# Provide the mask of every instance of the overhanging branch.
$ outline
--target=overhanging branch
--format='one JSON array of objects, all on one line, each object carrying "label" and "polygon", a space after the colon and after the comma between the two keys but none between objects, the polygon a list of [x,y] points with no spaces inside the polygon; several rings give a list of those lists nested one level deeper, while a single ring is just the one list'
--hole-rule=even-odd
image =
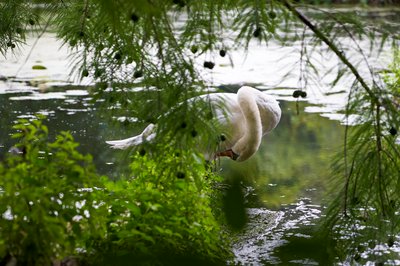
[{"label": "overhanging branch", "polygon": [[378,97],[374,94],[372,90],[365,81],[355,67],[346,57],[342,51],[340,51],[338,47],[322,32],[305,16],[301,13],[287,0],[283,0],[284,5],[289,11],[303,22],[310,30],[314,32],[315,36],[325,43],[330,49],[333,52],[337,55],[341,62],[345,64],[350,70],[357,80],[365,90],[368,94],[373,102],[378,102]]}]

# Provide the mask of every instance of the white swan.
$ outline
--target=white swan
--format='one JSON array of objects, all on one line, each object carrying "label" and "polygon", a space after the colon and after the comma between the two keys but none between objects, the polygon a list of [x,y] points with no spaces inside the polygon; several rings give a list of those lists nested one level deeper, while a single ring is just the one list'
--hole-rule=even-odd
[{"label": "white swan", "polygon": [[[251,87],[243,86],[238,90],[237,94],[231,93],[215,93],[204,95],[191,99],[192,102],[198,99],[208,100],[220,127],[222,137],[218,149],[213,157],[227,156],[234,160],[243,161],[251,157],[258,149],[261,143],[262,136],[266,134],[276,127],[279,122],[281,115],[281,110],[277,101],[272,97]],[[113,148],[122,149],[139,145],[145,141],[151,141],[155,136],[155,124],[150,124],[141,134],[124,140],[107,141]]]}]

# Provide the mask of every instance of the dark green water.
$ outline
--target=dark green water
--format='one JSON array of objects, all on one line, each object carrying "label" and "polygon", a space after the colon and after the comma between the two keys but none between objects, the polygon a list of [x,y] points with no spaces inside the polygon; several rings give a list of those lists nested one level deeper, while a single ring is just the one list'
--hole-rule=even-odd
[{"label": "dark green water", "polygon": [[261,204],[271,209],[278,209],[284,204],[294,203],[299,197],[310,197],[319,204],[326,188],[330,172],[329,166],[334,154],[339,151],[342,144],[344,129],[339,122],[326,119],[315,113],[306,113],[302,110],[306,103],[300,103],[300,111],[298,115],[295,102],[281,102],[282,118],[277,128],[264,138],[261,148],[253,158],[243,163],[238,163],[227,160],[223,160],[223,168],[228,169],[224,172],[233,171],[245,177],[246,181],[254,187],[256,192],[259,196],[257,201],[252,204]]},{"label": "dark green water", "polygon": [[344,127],[340,125],[338,121],[332,121],[315,114],[306,113],[302,110],[305,104],[300,102],[300,114],[297,114],[296,104],[292,102],[281,102],[283,114],[279,126],[271,133],[265,137],[261,148],[254,158],[241,164],[226,160],[221,163],[221,173],[227,178],[234,176],[240,176],[248,190],[245,198],[248,209],[248,223],[243,232],[239,233],[234,247],[238,262],[244,265],[330,265],[334,263],[335,257],[327,243],[327,239],[318,236],[318,222],[324,209],[323,204],[329,197],[330,164],[334,155],[340,150],[344,131]]},{"label": "dark green water", "polygon": [[93,154],[94,160],[99,171],[103,174],[111,174],[113,169],[111,163],[111,152],[106,145],[103,133],[109,129],[102,117],[101,113],[96,111],[96,106],[84,92],[76,90],[69,93],[61,92],[57,95],[53,95],[49,100],[45,93],[40,94],[36,100],[25,97],[33,95],[30,92],[24,93],[0,94],[0,157],[1,159],[15,142],[9,137],[13,132],[12,127],[16,120],[20,118],[33,118],[35,114],[40,113],[47,116],[45,124],[49,129],[49,134],[50,138],[54,136],[61,131],[69,131],[80,144],[79,150],[86,153]]}]

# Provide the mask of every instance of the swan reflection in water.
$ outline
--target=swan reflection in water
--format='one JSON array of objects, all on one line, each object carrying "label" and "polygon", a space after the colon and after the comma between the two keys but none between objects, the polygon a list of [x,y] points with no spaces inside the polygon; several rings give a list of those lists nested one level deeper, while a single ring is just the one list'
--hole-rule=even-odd
[{"label": "swan reflection in water", "polygon": [[[219,125],[219,130],[223,131],[223,138],[212,158],[226,156],[237,161],[244,161],[251,157],[259,148],[263,136],[275,128],[279,122],[281,115],[281,110],[278,103],[274,97],[248,86],[244,86],[239,89],[237,93],[213,93],[196,97],[188,101],[194,101],[198,99],[202,99],[208,102]],[[139,145],[146,141],[152,141],[156,135],[156,129],[154,124],[149,124],[141,134],[122,140],[106,141],[112,148],[119,149],[126,149],[126,148]]]}]

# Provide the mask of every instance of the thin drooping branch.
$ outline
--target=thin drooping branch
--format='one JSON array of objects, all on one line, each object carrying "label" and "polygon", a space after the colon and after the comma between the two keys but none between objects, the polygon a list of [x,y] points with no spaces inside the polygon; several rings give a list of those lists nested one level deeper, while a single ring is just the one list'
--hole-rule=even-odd
[{"label": "thin drooping branch", "polygon": [[35,40],[30,49],[24,61],[20,66],[15,74],[15,77],[17,77],[20,72],[24,66],[25,66],[32,54],[37,45],[37,44],[42,37],[47,31],[53,18],[53,16],[51,16],[47,21],[42,30]]},{"label": "thin drooping branch", "polygon": [[[346,122],[344,136],[344,143],[343,148],[344,148],[343,152],[344,158],[344,173],[346,180],[344,187],[344,208],[343,212],[345,216],[347,216],[348,198],[348,196],[350,181],[354,167],[354,160],[352,160],[352,164],[349,173],[348,164],[348,147],[349,129],[349,125],[348,121],[349,115],[348,117],[349,111],[349,104],[347,104],[346,107]],[[353,90],[350,90],[347,101],[349,103],[351,99]]]},{"label": "thin drooping branch", "polygon": [[319,30],[317,26],[312,23],[308,18],[301,13],[287,0],[282,0],[285,6],[291,13],[302,21],[315,35],[318,38],[328,46],[332,52],[333,52],[337,55],[341,62],[345,64],[350,70],[357,80],[365,90],[373,101],[374,102],[378,103],[379,101],[378,97],[374,93],[370,87],[365,81],[352,63],[348,60],[344,54],[325,34]]},{"label": "thin drooping branch", "polygon": [[377,154],[378,166],[378,174],[377,179],[378,177],[379,192],[381,204],[382,212],[385,216],[386,213],[385,202],[384,190],[385,190],[383,183],[383,176],[382,155],[382,150],[383,152],[382,144],[381,123],[380,124],[381,119],[381,115],[380,110],[381,106],[377,103],[376,110],[376,122],[375,129]]}]

